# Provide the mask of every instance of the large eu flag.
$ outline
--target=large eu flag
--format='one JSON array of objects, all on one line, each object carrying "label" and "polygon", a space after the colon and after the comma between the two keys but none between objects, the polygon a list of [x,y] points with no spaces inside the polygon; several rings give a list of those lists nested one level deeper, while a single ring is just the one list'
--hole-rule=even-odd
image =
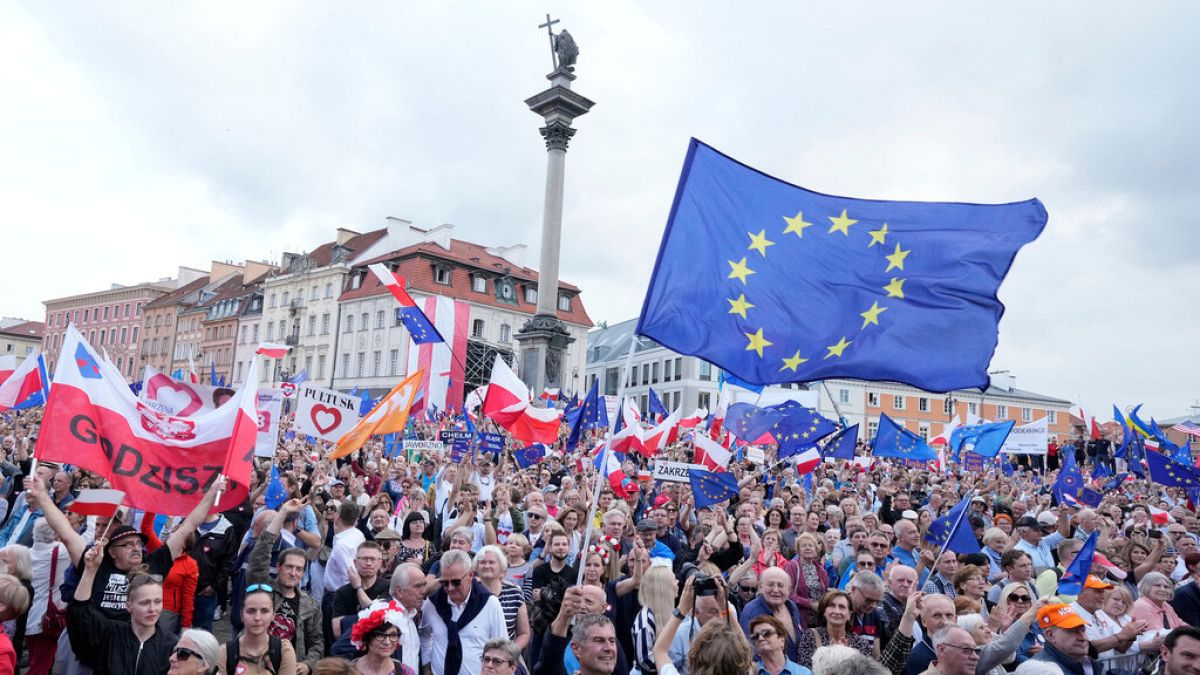
[{"label": "large eu flag", "polygon": [[871,452],[872,456],[924,461],[933,461],[937,459],[937,453],[918,435],[897,423],[885,414],[881,413],[876,436],[873,441]]},{"label": "large eu flag", "polygon": [[987,368],[998,340],[998,322],[1004,308],[995,295],[1020,248],[1040,235],[1048,216],[1038,199],[1000,205],[879,201],[829,196],[791,185],[740,163],[692,139],[636,331],[677,352],[698,356],[751,383],[765,384],[845,377],[904,382],[932,392],[989,385]]}]

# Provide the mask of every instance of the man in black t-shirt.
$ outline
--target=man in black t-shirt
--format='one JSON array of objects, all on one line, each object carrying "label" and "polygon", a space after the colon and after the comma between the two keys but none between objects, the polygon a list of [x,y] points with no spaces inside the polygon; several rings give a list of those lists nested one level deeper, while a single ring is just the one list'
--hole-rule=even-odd
[{"label": "man in black t-shirt", "polygon": [[340,637],[342,630],[342,619],[346,617],[356,617],[360,610],[369,606],[374,599],[385,596],[389,593],[389,584],[387,579],[380,573],[383,561],[382,551],[378,543],[373,541],[365,541],[357,547],[354,563],[348,570],[349,583],[339,588],[335,593],[333,601],[333,629],[335,638]]},{"label": "man in black t-shirt", "polygon": [[574,585],[578,573],[575,568],[566,563],[570,548],[570,536],[563,532],[558,531],[549,536],[546,551],[550,556],[549,564],[539,565],[533,569],[531,584],[534,601],[540,600],[541,590],[551,583],[552,579],[556,577],[561,578],[564,582],[563,587]]}]

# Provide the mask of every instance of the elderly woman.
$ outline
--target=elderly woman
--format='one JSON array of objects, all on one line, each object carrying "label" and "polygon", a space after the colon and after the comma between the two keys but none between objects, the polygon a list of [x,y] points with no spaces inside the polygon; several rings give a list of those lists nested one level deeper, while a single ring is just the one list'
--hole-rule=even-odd
[{"label": "elderly woman", "polygon": [[758,672],[770,675],[780,675],[785,672],[791,675],[805,675],[812,672],[808,669],[793,662],[787,657],[786,648],[787,632],[782,622],[773,615],[761,615],[751,620],[749,626],[749,640],[757,655],[756,665]]},{"label": "elderly woman", "polygon": [[[69,556],[64,546],[58,542],[54,531],[45,519],[39,519],[32,528],[33,545],[30,552],[33,570],[32,583],[34,591],[27,618],[26,643],[29,653],[29,674],[34,675],[49,675],[56,653],[58,639],[65,625],[66,603],[62,600],[59,589],[63,582],[65,570],[71,565]],[[47,631],[43,626],[43,618],[51,609],[52,604],[62,622],[58,624],[57,629]]]},{"label": "elderly woman", "polygon": [[1036,621],[1037,611],[1036,606],[1030,605],[999,636],[990,628],[987,621],[977,613],[957,617],[958,626],[970,633],[976,645],[981,648],[979,661],[976,667],[976,675],[1003,675],[1006,671],[1005,665],[1016,661],[1018,649]]},{"label": "elderly woman", "polygon": [[822,562],[821,546],[817,537],[805,531],[796,538],[797,556],[787,563],[784,568],[791,580],[790,598],[800,610],[801,622],[801,629],[816,625],[817,616],[814,610],[829,587],[829,578]]},{"label": "elderly woman", "polygon": [[[993,608],[992,613],[1001,617],[1016,616],[1021,616],[1032,609],[1036,612],[1036,599],[1027,584],[1015,582],[1004,586],[1000,594],[1000,599],[997,605]],[[1038,624],[1034,621],[1028,628],[1017,648],[1017,663],[1033,657],[1042,650],[1045,640]]]},{"label": "elderly woman", "polygon": [[989,567],[986,578],[989,583],[994,583],[1004,577],[1005,573],[1001,564],[1002,556],[1008,545],[1008,536],[1000,527],[992,527],[985,531],[983,538],[983,553],[988,557]]},{"label": "elderly woman", "polygon": [[[987,621],[989,616],[984,598],[989,587],[986,578],[985,568],[974,565],[961,565],[953,576],[953,584],[956,594],[956,598],[965,598],[977,603],[979,607],[978,612]],[[994,621],[992,625],[993,630],[1000,628]]]},{"label": "elderly woman", "polygon": [[[15,576],[25,588],[30,598],[35,598],[35,590],[33,584],[33,567],[30,549],[20,544],[12,544],[0,550],[0,573],[5,573]],[[26,612],[5,623],[5,629],[12,637],[13,644],[18,654],[23,650],[30,614]]]},{"label": "elderly woman", "polygon": [[[1109,675],[1124,675],[1138,672],[1141,662],[1140,653],[1144,652],[1153,654],[1158,652],[1163,642],[1163,636],[1160,631],[1151,630],[1144,633],[1134,642],[1124,656],[1107,661]],[[1133,600],[1128,590],[1122,586],[1114,586],[1105,596],[1102,609],[1097,613],[1098,619],[1110,621],[1120,629],[1126,626],[1135,620],[1129,613],[1133,605]]]},{"label": "elderly woman", "polygon": [[1185,625],[1170,604],[1174,594],[1174,582],[1164,574],[1152,571],[1145,574],[1138,583],[1140,597],[1134,603],[1130,613],[1133,619],[1145,621],[1150,634],[1166,635],[1172,629]]},{"label": "elderly woman", "polygon": [[476,578],[490,593],[498,598],[504,613],[506,626],[510,638],[522,649],[529,643],[531,634],[528,611],[521,588],[505,579],[507,568],[507,557],[498,545],[487,545],[480,550],[473,561]]},{"label": "elderly woman", "polygon": [[351,630],[351,643],[363,655],[356,660],[355,665],[360,673],[386,673],[390,675],[415,675],[412,669],[395,658],[395,652],[402,639],[404,609],[398,602],[392,601],[387,603],[377,602],[361,613],[360,617]]},{"label": "elderly woman", "polygon": [[168,658],[169,668],[168,675],[213,675],[218,672],[218,660],[219,644],[217,639],[209,632],[198,629],[188,629],[181,634],[174,648]]}]

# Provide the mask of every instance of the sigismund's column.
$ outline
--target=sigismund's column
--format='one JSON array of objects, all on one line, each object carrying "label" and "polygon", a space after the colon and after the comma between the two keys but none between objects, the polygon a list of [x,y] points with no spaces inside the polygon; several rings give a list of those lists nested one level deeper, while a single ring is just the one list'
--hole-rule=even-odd
[{"label": "sigismund's column", "polygon": [[552,31],[553,22],[547,14],[547,22],[538,28],[546,28],[550,36],[554,71],[547,76],[551,87],[524,101],[532,111],[543,117],[545,124],[540,130],[547,150],[547,162],[536,313],[515,336],[520,346],[519,372],[523,381],[536,394],[546,387],[561,387],[562,365],[564,352],[573,339],[557,316],[559,264],[561,239],[566,149],[576,131],[571,125],[574,119],[588,112],[594,102],[572,91],[571,84],[577,77],[572,73],[579,50],[566,29],[555,35]]}]

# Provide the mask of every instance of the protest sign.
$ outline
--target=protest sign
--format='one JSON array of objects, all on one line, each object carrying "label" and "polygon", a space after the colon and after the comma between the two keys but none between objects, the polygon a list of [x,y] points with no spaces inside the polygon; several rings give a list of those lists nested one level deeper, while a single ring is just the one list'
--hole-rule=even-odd
[{"label": "protest sign", "polygon": [[1000,452],[1011,454],[1046,454],[1048,442],[1048,418],[1044,417],[1038,420],[1025,425],[1013,427]]},{"label": "protest sign", "polygon": [[335,443],[359,421],[359,408],[361,401],[358,397],[348,395],[340,392],[304,384],[297,389],[297,409],[295,423],[297,431]]},{"label": "protest sign", "polygon": [[277,389],[258,390],[256,405],[258,430],[255,448],[255,457],[272,457],[276,449],[279,433],[279,422],[282,409],[283,393]]},{"label": "protest sign", "polygon": [[704,465],[676,462],[656,461],[654,465],[653,474],[654,480],[659,481],[689,483],[689,470],[695,469],[700,470],[708,470]]},{"label": "protest sign", "polygon": [[426,440],[405,439],[402,443],[402,447],[409,462],[418,462],[431,454],[438,455],[444,451],[444,443],[440,441]]}]

